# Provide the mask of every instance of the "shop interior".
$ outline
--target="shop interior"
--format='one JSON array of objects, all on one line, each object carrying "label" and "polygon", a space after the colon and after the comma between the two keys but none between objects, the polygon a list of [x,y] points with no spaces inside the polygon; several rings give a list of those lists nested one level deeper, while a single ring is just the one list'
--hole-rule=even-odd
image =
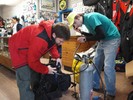
[{"label": "shop interior", "polygon": [[[89,5],[86,1],[88,0],[8,0],[10,1],[5,0],[1,0],[0,3],[0,85],[0,99],[3,100],[19,100],[19,92],[17,87],[15,73],[15,69],[12,68],[12,64],[10,56],[8,49],[8,42],[9,38],[13,35],[13,19],[14,17],[19,19],[19,23],[23,26],[21,27],[26,27],[35,24],[35,25],[39,23],[43,20],[56,20],[56,23],[61,22],[67,23],[66,17],[67,17],[70,12],[74,11],[78,13],[84,13],[97,12],[101,13],[109,18],[116,26],[121,34],[123,33],[125,22],[128,26],[129,19],[131,19],[130,24],[131,22],[131,29],[130,29],[133,35],[133,0],[89,0]],[[116,95],[115,100],[133,100],[133,61],[132,63],[133,53],[132,46],[131,44],[129,49],[125,48],[125,52],[126,52],[124,56],[121,55],[122,50],[121,52],[118,48],[118,53],[115,61],[116,63],[115,69],[116,71]],[[84,43],[81,44],[77,42],[77,36],[78,38],[81,34],[71,29],[71,36],[69,41],[64,42],[62,46],[61,47],[62,63],[63,65],[61,69],[64,73],[71,74],[74,72],[72,68],[73,63],[76,52],[80,54],[84,53],[97,43],[97,41],[91,41]],[[75,79],[74,75],[71,75],[71,81],[75,83],[71,85],[67,91],[63,92],[62,96],[58,99],[61,100],[79,100],[79,82],[75,81]],[[39,60],[43,63],[48,63],[50,57],[49,53],[46,54]],[[92,97],[98,96],[102,96],[100,97],[104,98],[104,94],[93,91],[92,95],[94,96]],[[104,80],[104,74],[102,71],[101,75],[103,82]],[[128,58],[124,57],[128,52],[132,53],[128,54]],[[82,30],[86,30],[85,26]],[[98,99],[93,99],[95,100],[100,100]]]}]

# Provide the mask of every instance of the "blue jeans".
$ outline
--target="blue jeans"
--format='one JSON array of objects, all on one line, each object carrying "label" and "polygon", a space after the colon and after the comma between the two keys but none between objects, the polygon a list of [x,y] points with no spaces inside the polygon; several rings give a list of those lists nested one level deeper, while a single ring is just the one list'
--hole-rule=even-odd
[{"label": "blue jeans", "polygon": [[[94,59],[94,63],[98,70],[100,74],[103,66],[104,66],[104,77],[106,90],[107,94],[115,96],[116,90],[115,86],[116,80],[115,64],[115,61],[117,53],[118,48],[120,43],[120,39],[118,37],[117,39],[107,40],[101,40],[98,44],[98,48],[97,46],[96,53]],[[93,88],[98,89],[100,88],[100,78],[98,73],[95,68],[94,73],[94,75]]]},{"label": "blue jeans", "polygon": [[31,86],[32,88],[35,82],[36,84],[39,80],[38,76],[37,78],[38,74],[39,73],[36,73],[32,70],[30,69],[28,65],[24,65],[26,66],[21,67],[17,69],[16,68],[16,73],[17,85],[19,89],[20,99],[21,100],[34,100],[35,97],[33,92],[31,88]]}]

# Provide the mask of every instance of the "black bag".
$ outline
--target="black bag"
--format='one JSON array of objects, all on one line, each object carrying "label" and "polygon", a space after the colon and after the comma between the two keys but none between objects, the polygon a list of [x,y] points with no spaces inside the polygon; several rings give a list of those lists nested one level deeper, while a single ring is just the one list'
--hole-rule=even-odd
[{"label": "black bag", "polygon": [[70,75],[64,74],[65,73],[62,73],[58,74],[54,74],[54,75],[52,74],[42,75],[39,86],[36,86],[34,89],[35,96],[35,100],[55,100],[53,99],[58,98],[62,96],[62,91],[66,91],[70,86],[71,84],[71,80]]},{"label": "black bag", "polygon": [[100,0],[83,0],[84,7],[85,6],[92,6],[97,4]]},{"label": "black bag", "polygon": [[124,20],[124,24],[122,28],[121,37],[121,43],[120,47],[121,47],[122,56],[123,56],[125,61],[128,62],[132,60],[133,60],[133,23],[132,25],[133,21],[133,13],[132,16],[127,15]]},{"label": "black bag", "polygon": [[112,19],[112,15],[113,9],[112,11],[113,0],[100,0],[95,7],[95,11],[100,13],[106,16],[111,19]]},{"label": "black bag", "polygon": [[128,96],[127,100],[133,100],[133,91],[131,91],[128,95]]},{"label": "black bag", "polygon": [[71,79],[70,75],[62,73],[60,73],[62,74],[57,77],[58,86],[59,90],[63,91],[67,91],[71,84]]},{"label": "black bag", "polygon": [[131,30],[129,30],[123,33],[125,34],[122,35],[121,42],[121,46],[122,56],[123,56],[125,61],[128,62],[132,60],[133,58],[133,45],[130,44],[132,44],[133,36],[133,29]]}]

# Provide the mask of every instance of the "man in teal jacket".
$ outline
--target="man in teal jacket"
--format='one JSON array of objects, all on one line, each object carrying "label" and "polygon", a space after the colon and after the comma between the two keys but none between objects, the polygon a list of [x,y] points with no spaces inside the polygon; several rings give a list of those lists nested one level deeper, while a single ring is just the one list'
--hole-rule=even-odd
[{"label": "man in teal jacket", "polygon": [[[72,27],[77,31],[84,35],[84,36],[79,37],[77,40],[82,43],[88,41],[98,41],[98,45],[97,47],[95,56],[93,61],[96,66],[98,70],[98,72],[95,69],[94,74],[94,82],[93,89],[98,91],[100,88],[100,78],[98,73],[102,73],[101,72],[103,65],[104,67],[104,76],[106,88],[107,94],[107,100],[114,100],[115,94],[116,94],[116,90],[115,85],[116,81],[115,64],[115,60],[117,52],[118,47],[120,43],[120,35],[118,30],[111,20],[109,19],[105,16],[99,13],[94,12],[86,14],[77,14],[73,12],[67,16],[67,19],[70,26],[70,28]],[[90,33],[81,32],[80,30],[80,28],[82,25],[83,24],[86,26]]]}]

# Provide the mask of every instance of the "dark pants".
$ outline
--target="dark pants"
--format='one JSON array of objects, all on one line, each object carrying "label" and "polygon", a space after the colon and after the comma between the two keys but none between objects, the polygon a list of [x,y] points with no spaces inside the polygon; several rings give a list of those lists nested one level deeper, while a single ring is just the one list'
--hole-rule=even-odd
[{"label": "dark pants", "polygon": [[37,73],[30,69],[28,65],[24,65],[26,66],[21,67],[17,69],[16,68],[16,73],[17,85],[19,89],[20,96],[20,100],[34,100],[35,97],[33,91],[32,92],[32,87],[33,87],[39,82],[40,78],[40,74]]}]

